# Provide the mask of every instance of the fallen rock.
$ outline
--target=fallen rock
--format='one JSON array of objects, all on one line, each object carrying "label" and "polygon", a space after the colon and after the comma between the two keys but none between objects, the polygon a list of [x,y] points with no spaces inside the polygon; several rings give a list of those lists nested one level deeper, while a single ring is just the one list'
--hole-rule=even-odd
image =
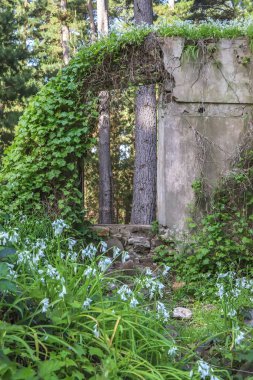
[{"label": "fallen rock", "polygon": [[107,241],[108,250],[109,249],[115,247],[119,248],[121,250],[119,251],[124,251],[124,247],[122,243],[118,238],[114,237],[115,238],[109,238]]},{"label": "fallen rock", "polygon": [[128,244],[133,246],[134,251],[137,253],[148,253],[150,250],[151,246],[150,242],[147,238],[139,236],[135,236],[137,237],[132,237],[128,240]]},{"label": "fallen rock", "polygon": [[98,236],[103,237],[109,237],[110,233],[110,229],[108,227],[98,226],[93,226],[92,228],[94,232],[96,232]]},{"label": "fallen rock", "polygon": [[185,282],[174,282],[172,285],[172,289],[175,291],[179,289],[180,289],[185,286]]},{"label": "fallen rock", "polygon": [[247,325],[251,327],[253,327],[253,309],[247,309],[242,311],[244,312],[242,313],[244,318],[244,323]]},{"label": "fallen rock", "polygon": [[173,310],[173,317],[179,319],[191,319],[193,314],[191,310],[187,308],[182,307],[178,307]]}]

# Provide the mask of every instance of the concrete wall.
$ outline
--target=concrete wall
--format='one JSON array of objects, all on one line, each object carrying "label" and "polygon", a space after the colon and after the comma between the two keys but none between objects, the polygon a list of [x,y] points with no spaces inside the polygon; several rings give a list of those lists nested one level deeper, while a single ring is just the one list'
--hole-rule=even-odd
[{"label": "concrete wall", "polygon": [[220,177],[227,173],[239,152],[251,127],[253,116],[253,57],[246,39],[227,40],[223,39],[217,42],[210,41],[206,44],[199,44],[198,53],[194,52],[195,58],[190,57],[190,49],[186,47],[184,39],[180,38],[165,38],[160,41],[164,56],[164,63],[168,76],[161,90],[159,110],[158,144],[158,221],[165,227],[182,230],[186,228],[187,220],[191,214],[191,207],[197,204],[192,186],[194,181],[201,180],[206,190],[206,197],[210,196]]}]

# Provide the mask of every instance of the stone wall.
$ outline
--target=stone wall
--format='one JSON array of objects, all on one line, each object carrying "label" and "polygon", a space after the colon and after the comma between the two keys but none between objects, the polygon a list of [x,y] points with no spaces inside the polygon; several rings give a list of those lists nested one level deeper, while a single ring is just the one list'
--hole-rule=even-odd
[{"label": "stone wall", "polygon": [[187,219],[191,214],[193,206],[201,211],[205,205],[196,203],[196,197],[192,185],[196,181],[202,185],[205,191],[206,203],[210,197],[221,176],[226,175],[239,154],[240,150],[246,139],[250,138],[253,115],[253,60],[247,39],[211,41],[200,43],[194,51],[195,57],[190,57],[184,38],[164,38],[159,41],[163,51],[165,68],[168,76],[161,89],[159,106],[158,167],[158,220],[160,224],[171,229],[182,230],[186,228]]},{"label": "stone wall", "polygon": [[151,267],[155,266],[152,259],[154,250],[155,248],[164,243],[152,231],[152,227],[149,225],[125,225],[109,224],[107,225],[97,225],[93,226],[93,230],[108,244],[108,248],[118,247],[122,251],[126,251],[130,254],[130,258],[125,265],[127,269]]}]

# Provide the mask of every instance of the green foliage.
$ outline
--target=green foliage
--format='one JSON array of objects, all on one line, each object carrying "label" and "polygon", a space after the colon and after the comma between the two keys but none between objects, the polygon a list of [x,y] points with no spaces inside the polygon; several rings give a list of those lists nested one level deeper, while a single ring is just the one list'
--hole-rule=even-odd
[{"label": "green foliage", "polygon": [[0,156],[1,156],[5,147],[11,140],[13,133],[13,127],[16,124],[22,110],[22,106],[24,103],[24,98],[34,93],[35,89],[29,82],[31,75],[32,69],[27,66],[27,63],[30,55],[21,35],[19,28],[19,24],[21,17],[15,13],[14,8],[16,4],[15,0],[9,1],[3,0],[1,1],[0,14],[0,80],[1,84],[0,89]]},{"label": "green foliage", "polygon": [[[122,253],[112,250],[105,252],[106,248],[102,243],[96,248],[93,244],[84,248],[82,240],[73,239],[73,231],[60,220],[54,222],[53,229],[49,219],[28,219],[23,217],[20,221],[13,219],[3,225],[0,237],[0,244],[7,246],[10,241],[15,245],[16,254],[13,260],[13,254],[0,262],[0,304],[1,308],[0,335],[1,346],[0,357],[0,378],[13,380],[38,379],[117,379],[122,380],[139,379],[163,380],[189,379],[189,371],[185,368],[185,359],[189,365],[194,365],[187,349],[182,349],[176,363],[168,355],[168,350],[175,344],[164,324],[165,315],[157,313],[156,306],[161,296],[157,286],[152,297],[144,282],[161,284],[156,277],[142,275],[137,279],[119,276],[112,269],[113,261],[120,260]],[[135,298],[138,304],[130,305]],[[114,260],[111,258],[114,251]]]}]

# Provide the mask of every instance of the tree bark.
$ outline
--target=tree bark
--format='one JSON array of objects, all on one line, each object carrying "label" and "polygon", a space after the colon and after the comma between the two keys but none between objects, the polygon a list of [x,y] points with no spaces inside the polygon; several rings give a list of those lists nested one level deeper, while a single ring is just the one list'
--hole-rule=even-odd
[{"label": "tree bark", "polygon": [[174,9],[175,5],[175,0],[168,0],[168,4],[170,9]]},{"label": "tree bark", "polygon": [[95,22],[93,13],[93,9],[92,0],[88,0],[87,2],[87,6],[89,17],[90,26],[91,32],[91,41],[94,42],[95,42],[97,33],[97,30]]},{"label": "tree bark", "polygon": [[62,22],[61,31],[61,38],[62,50],[64,66],[68,64],[70,59],[69,42],[69,28],[66,21],[67,17],[67,0],[62,0],[60,1],[61,17],[61,24]]},{"label": "tree bark", "polygon": [[[99,224],[111,224],[113,221],[113,202],[112,179],[112,172],[110,152],[110,93],[107,91],[102,91],[99,95],[99,120],[98,124],[99,136]],[[108,0],[97,0],[97,15],[98,35],[101,36],[108,34],[109,30],[108,7]]]},{"label": "tree bark", "polygon": [[98,34],[101,35],[107,35],[109,32],[109,26],[108,7],[108,0],[97,0],[97,24]]},{"label": "tree bark", "polygon": [[138,25],[145,23],[150,25],[153,24],[153,15],[152,0],[134,0],[134,15],[135,23]]},{"label": "tree bark", "polygon": [[[133,196],[131,219],[131,224],[149,224],[156,218],[156,190],[157,168],[157,137],[156,114],[156,97],[154,85],[142,86],[137,91],[135,103],[135,156],[134,173]],[[147,23],[152,25],[153,19],[152,0],[135,0],[134,5],[134,10],[135,20],[137,24]]]}]

